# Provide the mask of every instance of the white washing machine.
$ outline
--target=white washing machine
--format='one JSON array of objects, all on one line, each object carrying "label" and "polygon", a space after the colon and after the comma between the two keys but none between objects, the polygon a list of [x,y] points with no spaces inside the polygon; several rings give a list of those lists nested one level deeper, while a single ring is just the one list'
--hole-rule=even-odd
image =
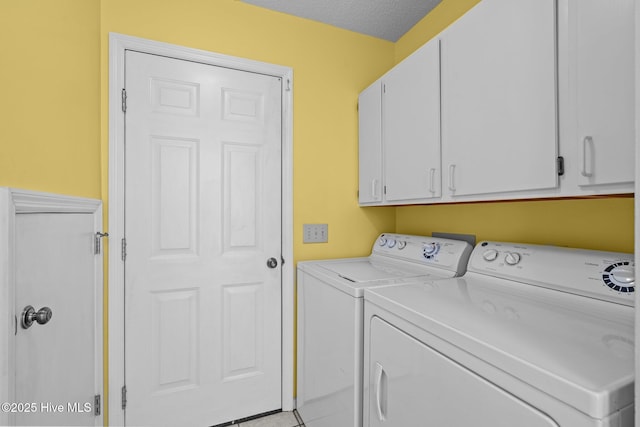
[{"label": "white washing machine", "polygon": [[365,426],[530,427],[629,427],[634,425],[634,255],[521,244],[483,242],[474,248],[465,277],[365,290]]},{"label": "white washing machine", "polygon": [[297,409],[307,427],[362,427],[363,320],[363,293],[365,288],[402,283],[408,280],[450,278],[464,273],[472,246],[463,241],[429,237],[394,234],[387,233],[380,236],[374,243],[371,255],[367,257],[303,262],[298,263],[297,290],[298,330],[297,349]]}]

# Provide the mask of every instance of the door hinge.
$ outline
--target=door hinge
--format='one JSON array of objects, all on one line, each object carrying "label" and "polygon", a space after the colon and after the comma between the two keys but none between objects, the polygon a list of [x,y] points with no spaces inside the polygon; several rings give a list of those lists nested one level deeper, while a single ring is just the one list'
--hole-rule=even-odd
[{"label": "door hinge", "polygon": [[126,261],[127,253],[126,251],[127,247],[126,239],[124,238],[122,238],[121,243],[121,257],[122,261]]},{"label": "door hinge", "polygon": [[288,91],[291,91],[291,83],[290,79],[286,79],[286,89],[284,90]]},{"label": "door hinge", "polygon": [[125,384],[121,389],[121,406],[122,410],[125,410],[126,409],[127,401],[127,388]]},{"label": "door hinge", "polygon": [[563,176],[565,172],[564,163],[564,159],[562,156],[558,156],[557,159],[557,170],[558,176]]},{"label": "door hinge", "polygon": [[109,235],[108,233],[96,232],[95,238],[95,242],[94,253],[97,255],[101,253],[101,239],[104,237],[108,237]]},{"label": "door hinge", "polygon": [[94,398],[94,415],[97,416],[101,415],[101,396],[100,394],[96,394]]},{"label": "door hinge", "polygon": [[121,96],[122,108],[123,113],[126,113],[127,107],[127,94],[126,89],[123,88],[121,92]]}]

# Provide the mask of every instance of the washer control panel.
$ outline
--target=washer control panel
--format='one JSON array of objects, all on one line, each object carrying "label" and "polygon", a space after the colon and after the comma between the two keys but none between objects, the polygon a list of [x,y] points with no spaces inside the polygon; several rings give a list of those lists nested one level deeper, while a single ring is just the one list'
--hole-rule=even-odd
[{"label": "washer control panel", "polygon": [[460,275],[466,271],[467,262],[473,248],[467,242],[456,240],[424,236],[408,235],[389,233],[384,233],[379,236],[373,246],[372,256],[388,257],[394,260],[399,260],[416,264],[441,268],[453,271]]},{"label": "washer control panel", "polygon": [[538,245],[494,242],[485,242],[478,243],[472,254],[469,262],[468,271],[517,281],[523,283],[541,286],[590,297],[634,306],[635,268],[633,254]]}]

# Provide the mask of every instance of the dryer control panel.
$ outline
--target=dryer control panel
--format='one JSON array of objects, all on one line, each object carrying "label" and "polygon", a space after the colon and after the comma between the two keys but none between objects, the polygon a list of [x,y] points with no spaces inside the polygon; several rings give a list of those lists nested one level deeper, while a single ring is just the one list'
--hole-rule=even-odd
[{"label": "dryer control panel", "polygon": [[473,248],[466,242],[457,240],[433,237],[387,233],[382,233],[372,247],[372,256],[385,257],[391,258],[395,261],[404,261],[410,263],[441,268],[456,272],[457,276],[465,273],[469,257]]},{"label": "dryer control panel", "polygon": [[478,244],[472,254],[469,262],[468,271],[486,275],[508,279],[523,283],[535,285],[632,306],[634,305],[635,283],[635,267],[633,254],[539,245],[493,242],[484,241]]}]

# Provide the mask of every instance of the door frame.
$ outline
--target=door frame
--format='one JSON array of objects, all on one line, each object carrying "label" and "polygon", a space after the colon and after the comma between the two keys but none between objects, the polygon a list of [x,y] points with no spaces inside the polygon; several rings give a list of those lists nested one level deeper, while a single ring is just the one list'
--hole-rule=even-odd
[{"label": "door frame", "polygon": [[[102,226],[102,202],[98,200],[8,188],[0,188],[0,313],[6,313],[0,317],[0,402],[15,402],[15,359],[15,336],[14,332],[17,327],[17,313],[14,313],[15,297],[15,251],[16,215],[30,213],[84,213],[93,215],[94,230],[100,230]],[[102,396],[101,414],[95,417],[95,425],[103,425],[104,410],[103,343],[103,256],[96,255],[94,261],[95,278],[93,284],[95,288],[95,381],[98,389],[94,391]],[[9,413],[0,410],[0,425],[10,425],[12,418]]]},{"label": "door frame", "polygon": [[109,377],[109,424],[114,425],[124,425],[124,412],[121,399],[122,388],[125,384],[124,313],[124,267],[121,257],[122,252],[121,243],[124,236],[124,153],[125,120],[122,111],[122,90],[125,86],[125,51],[129,50],[245,71],[269,75],[282,78],[282,256],[285,261],[282,265],[282,347],[281,351],[282,365],[282,410],[294,410],[293,388],[294,348],[294,286],[293,235],[293,70],[289,67],[272,64],[205,51],[116,33],[109,33],[109,162],[108,219],[110,240],[108,261],[109,285],[108,361]]}]

